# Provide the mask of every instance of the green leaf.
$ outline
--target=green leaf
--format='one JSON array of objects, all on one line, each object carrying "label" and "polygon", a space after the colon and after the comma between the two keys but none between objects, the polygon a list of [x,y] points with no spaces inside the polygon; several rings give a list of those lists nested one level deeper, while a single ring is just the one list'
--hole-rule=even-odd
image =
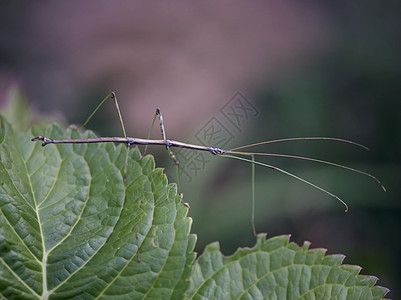
[{"label": "green leaf", "polygon": [[214,243],[208,246],[195,264],[195,269],[189,294],[192,299],[365,299],[382,299],[389,289],[374,286],[378,278],[368,276],[358,275],[361,268],[357,266],[341,265],[344,255],[335,255],[325,256],[325,249],[308,249],[311,244],[307,242],[301,247],[289,242],[289,236],[278,236],[266,240],[264,234],[259,234],[257,240],[257,244],[253,249],[246,248],[240,249],[232,256],[226,257],[221,254],[218,243]]},{"label": "green leaf", "polygon": [[189,285],[190,267],[195,258],[193,251],[195,236],[189,234],[191,222],[186,216],[187,208],[181,204],[181,198],[177,195],[175,185],[168,185],[167,180],[161,169],[155,169],[153,157],[149,156],[141,157],[138,150],[131,149],[127,182],[123,182],[122,172],[125,160],[126,148],[121,145],[117,147],[111,144],[50,145],[46,147],[30,141],[32,137],[42,135],[54,138],[82,138],[95,136],[90,132],[80,133],[71,127],[64,133],[56,124],[44,129],[36,126],[26,133],[14,133],[10,125],[2,118],[0,136],[0,291],[2,296],[8,298],[39,299],[69,298],[78,297],[82,299],[105,298],[142,298],[155,299],[182,298]]}]

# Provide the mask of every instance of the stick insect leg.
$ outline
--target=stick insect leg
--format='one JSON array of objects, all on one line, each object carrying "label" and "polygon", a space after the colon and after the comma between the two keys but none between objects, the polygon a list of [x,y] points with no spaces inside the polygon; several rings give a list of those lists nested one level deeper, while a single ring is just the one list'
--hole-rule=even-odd
[{"label": "stick insect leg", "polygon": [[[153,129],[156,119],[158,116],[160,128],[163,140],[167,140],[164,124],[163,119],[161,112],[159,108],[157,108],[155,114],[151,127],[150,131],[148,135],[148,139],[150,139],[151,133]],[[167,144],[167,146],[166,147],[170,157],[173,161],[176,166],[177,174],[177,182],[178,192],[181,197],[182,197],[182,195],[180,189],[180,181],[179,166],[179,162],[176,156]],[[181,201],[186,207],[190,208],[189,204],[182,201]],[[147,150],[147,146],[146,146],[144,151],[144,155],[145,154]]]},{"label": "stick insect leg", "polygon": [[255,197],[256,199],[255,192],[255,158],[253,154],[251,154],[252,166],[251,165],[252,179],[252,217],[251,215],[252,228],[254,236],[257,237],[256,229],[255,224]]},{"label": "stick insect leg", "polygon": [[[118,103],[117,98],[114,92],[112,92],[106,96],[96,108],[84,123],[81,127],[85,127],[90,120],[93,116],[103,104],[109,98],[113,100],[117,111],[120,123],[124,137],[127,137],[126,132],[121,113]],[[128,165],[129,151],[131,145],[127,143],[127,149],[125,161],[123,177],[124,183],[126,182],[127,172]]]},{"label": "stick insect leg", "polygon": [[[124,137],[127,137],[125,128],[122,117],[119,107],[118,103],[117,98],[114,92],[111,93],[111,98],[114,100],[120,123],[123,133]],[[127,148],[125,162],[124,166],[123,179],[124,183],[126,182],[127,176],[128,165],[129,153],[131,144],[129,143],[127,143]]]}]

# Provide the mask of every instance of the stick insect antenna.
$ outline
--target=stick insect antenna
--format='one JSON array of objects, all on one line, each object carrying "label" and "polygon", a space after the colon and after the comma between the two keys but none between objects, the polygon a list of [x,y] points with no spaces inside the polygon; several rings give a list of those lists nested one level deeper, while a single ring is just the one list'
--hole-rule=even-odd
[{"label": "stick insect antenna", "polygon": [[227,153],[232,154],[250,156],[254,157],[252,156],[258,155],[263,156],[280,157],[298,159],[316,162],[333,166],[341,168],[367,176],[371,178],[377,182],[383,190],[384,191],[386,192],[386,188],[383,185],[379,180],[379,179],[372,175],[366,172],[353,168],[343,165],[323,160],[308,157],[291,155],[274,153],[246,152],[240,152],[228,150]]},{"label": "stick insect antenna", "polygon": [[370,150],[369,148],[363,145],[349,140],[337,138],[327,137],[296,137],[294,138],[288,138],[272,140],[255,143],[238,147],[230,149],[229,151],[243,149],[255,146],[273,143],[290,141],[307,140],[328,140],[342,142],[354,145],[362,148],[366,150]]},{"label": "stick insect antenna", "polygon": [[299,180],[331,196],[335,198],[342,203],[345,207],[345,212],[349,211],[348,210],[348,206],[344,201],[334,194],[310,182],[296,175],[284,170],[277,167],[260,162],[253,159],[249,159],[232,155],[226,154],[228,155],[221,155],[222,157],[226,157],[233,158],[239,160],[248,162],[254,164],[260,165],[282,173]]}]

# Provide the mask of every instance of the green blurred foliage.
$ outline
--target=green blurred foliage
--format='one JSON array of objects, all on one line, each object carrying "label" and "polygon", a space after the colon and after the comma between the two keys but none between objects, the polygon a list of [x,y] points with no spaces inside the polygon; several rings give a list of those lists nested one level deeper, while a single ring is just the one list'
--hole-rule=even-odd
[{"label": "green blurred foliage", "polygon": [[63,117],[60,113],[56,113],[54,112],[50,114],[44,115],[38,112],[32,107],[30,107],[29,103],[21,88],[17,85],[14,84],[9,86],[5,95],[5,100],[2,106],[0,106],[0,114],[4,116],[13,126],[14,129],[19,131],[26,130],[34,124],[40,125],[45,125],[54,122],[61,124],[65,124],[65,121]]}]

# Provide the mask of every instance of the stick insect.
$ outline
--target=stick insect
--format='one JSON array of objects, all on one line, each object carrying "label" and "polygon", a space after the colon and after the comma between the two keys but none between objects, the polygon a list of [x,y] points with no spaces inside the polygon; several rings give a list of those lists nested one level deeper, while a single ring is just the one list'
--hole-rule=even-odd
[{"label": "stick insect", "polygon": [[[178,192],[180,195],[179,166],[179,162],[171,148],[176,147],[189,149],[199,151],[206,151],[214,155],[230,158],[251,163],[252,169],[252,227],[253,233],[256,237],[255,219],[254,221],[255,209],[255,165],[257,165],[275,170],[298,180],[336,199],[345,206],[345,212],[348,212],[348,206],[341,198],[325,189],[313,183],[283,169],[261,162],[255,160],[255,156],[265,156],[298,159],[310,161],[338,167],[370,177],[378,183],[385,192],[385,188],[376,177],[363,171],[339,164],[323,160],[302,156],[272,153],[256,152],[246,152],[241,150],[256,146],[281,142],[305,140],[327,140],[351,144],[366,150],[370,149],[358,143],[348,140],[338,138],[324,137],[304,137],[286,138],[260,142],[226,150],[218,147],[208,146],[203,146],[167,139],[162,115],[160,109],[156,109],[152,124],[147,139],[130,137],[127,136],[121,113],[115,93],[113,91],[105,97],[88,118],[82,126],[83,128],[108,98],[113,99],[117,112],[124,137],[105,137],[81,139],[53,139],[41,136],[32,138],[32,141],[42,141],[42,147],[49,144],[78,143],[99,143],[106,142],[123,143],[127,145],[127,151],[124,169],[124,183],[126,179],[129,154],[129,148],[133,145],[145,145],[145,149],[143,155],[145,155],[149,145],[158,145],[165,146],[171,158],[175,163],[177,171],[177,180]],[[158,118],[162,137],[159,141],[150,139],[151,133],[155,124],[156,118]],[[189,204],[181,202],[189,208]]]}]

